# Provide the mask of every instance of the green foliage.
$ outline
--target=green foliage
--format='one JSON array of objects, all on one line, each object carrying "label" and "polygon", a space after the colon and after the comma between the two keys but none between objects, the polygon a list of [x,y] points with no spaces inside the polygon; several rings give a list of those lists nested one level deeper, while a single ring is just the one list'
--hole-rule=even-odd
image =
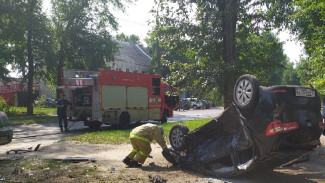
[{"label": "green foliage", "polygon": [[275,27],[281,29],[294,23],[290,18],[294,11],[294,6],[293,8],[292,3],[296,0],[280,0],[282,1],[276,0],[258,0],[260,1],[255,3],[255,4],[259,4],[260,8],[257,14],[256,13],[256,18],[261,19],[263,23],[262,25],[271,29]]},{"label": "green foliage", "polygon": [[291,26],[292,30],[298,33],[299,38],[304,41],[307,53],[311,55],[318,52],[324,51],[325,35],[324,36],[325,28],[325,2],[321,0],[298,0],[293,4],[296,10],[294,14],[290,17],[295,21],[295,24]]},{"label": "green foliage", "polygon": [[[282,75],[286,65],[287,59],[283,52],[282,45],[273,34],[269,31],[267,26],[260,26],[267,17],[262,18],[263,14],[259,11],[249,11],[249,8],[262,9],[262,2],[249,3],[251,1],[242,1],[238,4],[234,3],[231,16],[235,16],[233,22],[237,27],[234,41],[229,43],[227,47],[225,47],[227,40],[224,36],[227,31],[231,31],[224,27],[225,21],[228,21],[228,11],[225,11],[224,6],[225,1],[211,1],[203,0],[195,1],[175,1],[159,2],[156,9],[152,11],[156,16],[155,27],[147,41],[153,58],[154,66],[158,70],[159,51],[161,54],[161,61],[162,65],[160,69],[163,76],[169,83],[190,91],[197,97],[216,96],[215,92],[223,94],[223,98],[231,96],[232,91],[228,89],[233,87],[236,78],[243,74],[249,73],[258,76],[264,84],[280,84],[282,79]],[[233,47],[235,54],[226,56],[230,48],[228,47]]]},{"label": "green foliage", "polygon": [[275,35],[269,32],[265,32],[260,35],[256,34],[250,34],[246,36],[238,36],[237,46],[238,50],[238,60],[236,66],[237,76],[247,73],[257,76],[263,85],[270,85],[281,84],[282,77],[287,61],[287,57],[284,55],[282,45],[275,36]]},{"label": "green foliage", "polygon": [[47,107],[45,105],[46,96],[44,95],[41,96],[36,99],[35,99],[34,103],[34,107],[41,108]]},{"label": "green foliage", "polygon": [[0,96],[0,111],[3,111],[7,113],[8,112],[8,108],[9,106],[7,104],[6,99],[5,101],[1,95]]},{"label": "green foliage", "polygon": [[298,76],[298,72],[296,68],[294,68],[294,64],[292,62],[288,62],[285,70],[284,71],[282,79],[282,84],[289,85],[301,85],[300,81],[300,77]]},{"label": "green foliage", "polygon": [[[17,1],[7,0],[1,0],[0,3],[0,41],[0,47],[4,54],[0,54],[0,62],[4,62],[4,65],[10,64],[24,76],[30,71],[27,68],[26,58],[28,57],[27,53],[27,34],[31,35],[31,46],[36,76],[40,76],[44,75],[44,68],[46,64],[46,61],[53,62],[53,53],[51,45],[51,35],[49,29],[49,22],[45,15],[41,12],[41,1],[31,1],[33,0],[25,1],[21,0]],[[31,6],[34,6],[33,11],[30,10]],[[8,74],[5,70],[3,74]]]},{"label": "green foliage", "polygon": [[112,37],[107,28],[111,28],[113,30],[117,30],[117,23],[109,7],[115,7],[119,9],[123,9],[123,6],[119,0],[83,0],[79,1],[59,0],[53,0],[53,21],[54,25],[53,30],[55,37],[55,43],[57,58],[59,60],[58,67],[61,68],[64,66],[68,68],[95,70],[105,66],[105,61],[112,60],[114,55],[117,51],[117,44],[113,41]]},{"label": "green foliage", "polygon": [[291,20],[295,22],[291,27],[292,31],[297,33],[300,40],[304,43],[307,53],[309,57],[306,59],[302,59],[298,66],[298,74],[302,80],[302,84],[307,85],[313,85],[320,93],[323,98],[325,97],[325,61],[324,63],[325,57],[324,55],[325,51],[324,44],[325,46],[325,2],[320,0],[298,0],[293,4],[295,8],[295,13],[291,16]]},{"label": "green foliage", "polygon": [[325,64],[323,61],[321,62],[313,57],[309,57],[309,59],[303,59],[298,63],[297,68],[298,75],[301,79],[301,84],[306,85],[304,86],[309,86],[311,85],[316,88],[321,95],[322,99],[323,98],[325,97]]},{"label": "green foliage", "polygon": [[127,42],[131,42],[136,44],[140,44],[140,38],[137,36],[133,34],[132,34],[129,36],[128,36],[123,33],[122,33],[116,36],[116,38],[117,40]]},{"label": "green foliage", "polygon": [[3,45],[5,54],[0,54],[0,60],[5,60],[4,65],[10,65],[22,75],[24,81],[28,81],[28,94],[27,99],[28,113],[33,114],[32,101],[32,93],[33,81],[35,78],[39,78],[45,75],[45,71],[46,61],[50,62],[54,60],[51,42],[51,35],[49,29],[49,22],[47,18],[41,10],[41,1],[35,0],[20,0],[16,1],[10,0],[1,0],[0,3],[0,25],[0,45]]}]

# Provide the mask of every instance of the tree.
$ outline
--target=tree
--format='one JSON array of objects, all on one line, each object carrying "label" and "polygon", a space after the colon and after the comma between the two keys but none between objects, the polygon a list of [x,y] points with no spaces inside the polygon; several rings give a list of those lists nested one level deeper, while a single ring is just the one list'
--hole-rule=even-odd
[{"label": "tree", "polygon": [[33,114],[33,104],[32,106],[33,100],[32,95],[33,91],[33,87],[34,65],[34,58],[32,45],[33,33],[33,27],[32,23],[34,18],[34,14],[36,6],[37,1],[35,0],[29,0],[28,3],[29,6],[27,10],[27,17],[29,18],[27,24],[27,50],[28,70],[28,86],[27,97],[28,95],[27,104],[27,114]]},{"label": "tree", "polygon": [[27,103],[27,114],[33,114],[33,89],[34,77],[41,76],[45,66],[45,60],[50,62],[51,54],[51,49],[50,34],[48,26],[48,20],[43,13],[42,15],[40,1],[34,0],[24,0],[18,1],[4,0],[1,4],[1,9],[3,13],[0,18],[2,26],[1,32],[3,33],[4,39],[1,40],[5,54],[2,58],[7,60],[7,64],[11,64],[22,73],[24,81],[27,81],[28,86],[27,91],[28,98]]},{"label": "tree", "polygon": [[300,85],[301,83],[300,84],[300,79],[298,75],[297,69],[295,67],[294,69],[294,64],[292,62],[288,62],[286,66],[286,70],[285,68],[282,79],[282,84],[289,85]]},{"label": "tree", "polygon": [[298,0],[293,3],[295,10],[294,14],[289,18],[296,23],[290,26],[291,30],[297,34],[299,39],[303,42],[307,53],[309,57],[306,59],[302,59],[298,65],[298,72],[301,79],[302,77],[302,84],[307,85],[311,84],[319,91],[323,98],[325,96],[325,64],[324,60],[325,58],[324,54],[325,50],[324,46],[325,44],[325,2],[320,0]]},{"label": "tree", "polygon": [[116,36],[116,38],[117,40],[127,42],[131,42],[137,44],[141,44],[140,42],[140,38],[137,36],[133,34],[132,34],[129,36],[128,36],[123,33],[122,33]]},{"label": "tree", "polygon": [[273,33],[266,31],[261,34],[255,34],[241,35],[240,30],[238,34],[237,47],[238,52],[237,56],[236,65],[237,75],[241,75],[246,73],[250,73],[258,77],[260,81],[263,85],[274,85],[282,83],[282,76],[288,61],[286,55],[284,55],[283,50],[282,44],[276,37]]},{"label": "tree", "polygon": [[58,63],[57,66],[57,86],[61,85],[61,71],[63,67],[75,68],[80,69],[94,70],[100,67],[104,67],[106,61],[112,60],[114,55],[117,51],[117,44],[113,41],[108,29],[117,30],[117,23],[109,7],[113,6],[123,10],[123,4],[118,0],[82,0],[78,1],[68,0],[52,0],[53,8],[53,29],[56,41],[55,45]]},{"label": "tree", "polygon": [[[223,94],[225,108],[232,102],[232,92],[235,80],[241,73],[249,73],[260,76],[267,82],[269,78],[265,77],[264,71],[273,69],[275,70],[283,68],[286,64],[282,46],[268,31],[269,25],[264,23],[267,17],[260,11],[248,11],[255,8],[262,9],[264,2],[247,0],[243,1],[235,0],[222,0],[218,1],[206,0],[193,1],[191,0],[170,0],[168,1],[159,1],[159,7],[154,13],[158,15],[157,11],[159,11],[159,16],[157,16],[156,26],[152,33],[155,38],[158,38],[158,42],[151,41],[149,45],[154,46],[154,43],[160,47],[162,51],[162,63],[169,66],[172,71],[169,77],[171,80],[181,82],[199,96],[203,95],[217,88]],[[249,50],[250,46],[255,46],[253,50]],[[184,57],[187,59],[178,60]]]},{"label": "tree", "polygon": [[9,80],[8,76],[9,72],[6,67],[9,64],[13,66],[18,63],[25,63],[23,56],[23,47],[20,43],[25,41],[24,34],[24,30],[22,20],[25,14],[23,12],[22,3],[17,3],[13,1],[9,0],[1,0],[0,3],[0,49],[1,55],[0,53],[1,71],[1,78],[7,81]]}]

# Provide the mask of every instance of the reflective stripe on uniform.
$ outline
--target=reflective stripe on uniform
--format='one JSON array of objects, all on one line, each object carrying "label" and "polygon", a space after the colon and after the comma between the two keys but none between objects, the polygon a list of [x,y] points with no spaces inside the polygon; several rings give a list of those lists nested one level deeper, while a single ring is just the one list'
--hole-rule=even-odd
[{"label": "reflective stripe on uniform", "polygon": [[150,143],[150,140],[143,137],[138,136],[131,134],[130,133],[130,138],[134,138],[137,139]]},{"label": "reflective stripe on uniform", "polygon": [[139,151],[139,154],[145,157],[149,157],[149,154],[146,154],[141,151]]},{"label": "reflective stripe on uniform", "polygon": [[132,148],[132,150],[130,151],[138,153],[139,151],[139,150]]}]

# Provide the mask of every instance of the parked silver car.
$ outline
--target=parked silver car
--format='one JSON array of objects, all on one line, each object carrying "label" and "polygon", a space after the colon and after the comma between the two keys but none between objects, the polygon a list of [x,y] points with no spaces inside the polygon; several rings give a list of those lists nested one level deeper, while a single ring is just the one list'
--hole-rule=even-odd
[{"label": "parked silver car", "polygon": [[0,112],[0,145],[6,144],[11,142],[13,137],[13,130],[9,121],[6,113],[1,111]]}]

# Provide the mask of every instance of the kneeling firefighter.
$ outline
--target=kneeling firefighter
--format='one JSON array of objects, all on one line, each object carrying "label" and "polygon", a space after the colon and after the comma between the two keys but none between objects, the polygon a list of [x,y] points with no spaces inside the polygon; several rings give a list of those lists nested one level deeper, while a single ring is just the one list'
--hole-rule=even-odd
[{"label": "kneeling firefighter", "polygon": [[156,125],[154,124],[148,123],[143,125],[142,125],[135,128],[131,131],[130,136],[130,140],[132,145],[132,149],[131,151],[123,161],[123,163],[129,166],[130,167],[141,167],[142,165],[145,161],[147,157],[149,157],[152,150],[150,144],[151,141],[154,140],[162,147],[163,151],[168,151],[166,143],[163,136],[164,131],[162,127]]}]

